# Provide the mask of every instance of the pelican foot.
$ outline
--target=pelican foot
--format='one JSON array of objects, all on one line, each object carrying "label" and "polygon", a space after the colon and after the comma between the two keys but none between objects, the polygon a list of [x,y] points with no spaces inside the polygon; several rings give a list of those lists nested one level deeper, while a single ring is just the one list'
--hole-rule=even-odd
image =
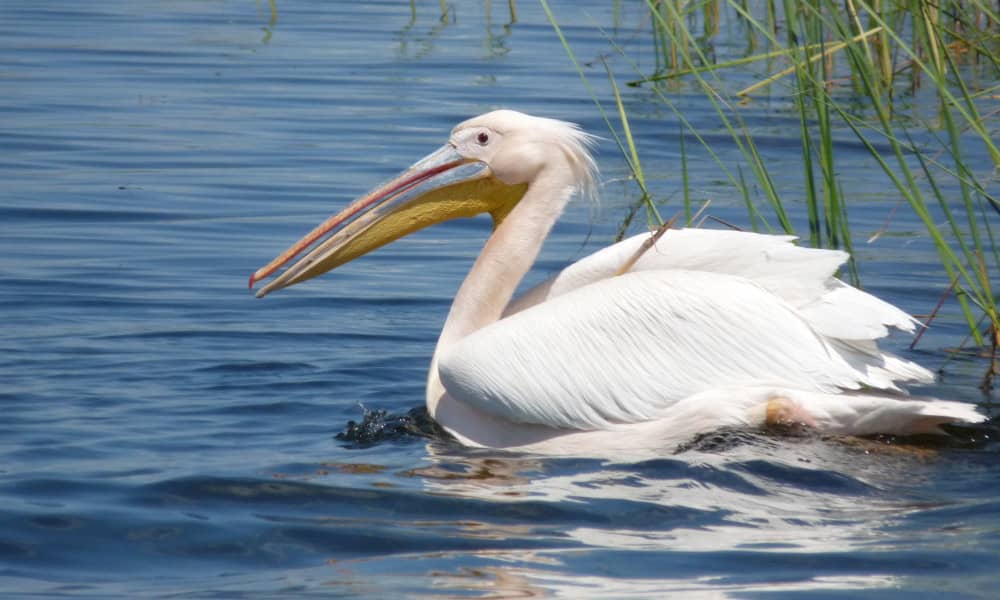
[{"label": "pelican foot", "polygon": [[765,412],[765,427],[771,428],[807,427],[816,428],[817,424],[813,417],[796,403],[785,397],[777,396],[768,400]]}]

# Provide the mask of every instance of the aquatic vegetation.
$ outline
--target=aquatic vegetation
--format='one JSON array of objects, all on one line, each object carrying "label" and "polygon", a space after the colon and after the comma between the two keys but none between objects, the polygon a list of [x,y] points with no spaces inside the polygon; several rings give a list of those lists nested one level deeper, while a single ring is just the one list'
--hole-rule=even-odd
[{"label": "aquatic vegetation", "polygon": [[[944,282],[961,307],[974,345],[989,350],[990,363],[983,385],[989,387],[996,368],[996,348],[1000,314],[990,280],[1000,268],[1000,249],[990,221],[1000,215],[996,186],[1000,155],[995,139],[1000,116],[996,103],[1000,87],[1000,20],[993,4],[983,0],[928,2],[917,0],[762,0],[646,0],[639,36],[648,36],[648,45],[620,45],[615,34],[605,33],[617,53],[603,61],[616,103],[614,120],[600,107],[642,196],[623,221],[623,232],[637,211],[644,207],[651,227],[663,220],[645,181],[651,168],[643,169],[614,71],[623,64],[635,74],[628,86],[643,88],[678,120],[683,211],[688,223],[696,209],[688,177],[688,145],[694,141],[717,163],[720,173],[745,202],[751,228],[797,233],[811,245],[852,250],[857,237],[850,220],[851,199],[844,195],[844,178],[851,175],[838,169],[838,143],[846,139],[865,148],[887,185],[924,225],[950,281]],[[786,198],[778,188],[752,128],[743,119],[744,108],[764,99],[790,104],[799,124],[805,197]],[[702,95],[717,114],[723,135],[713,135],[686,119],[671,97],[679,92]],[[542,5],[577,70],[586,82],[588,77],[559,26],[558,18],[544,0]],[[790,202],[804,202],[808,213],[808,231],[796,231],[786,208]],[[735,167],[719,158],[721,145],[738,147],[743,162]],[[733,55],[734,30],[746,44],[741,54]],[[892,226],[890,213],[884,227],[867,240],[874,241]],[[746,86],[746,73],[768,73]],[[854,264],[848,276],[860,284]]]}]

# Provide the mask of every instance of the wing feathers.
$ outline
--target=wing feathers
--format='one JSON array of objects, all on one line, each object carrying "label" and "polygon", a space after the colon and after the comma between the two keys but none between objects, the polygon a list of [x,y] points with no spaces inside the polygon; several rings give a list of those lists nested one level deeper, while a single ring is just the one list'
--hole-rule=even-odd
[{"label": "wing feathers", "polygon": [[[715,230],[686,229],[669,231],[639,258],[630,273],[615,278],[614,273],[636,252],[649,235],[637,235],[580,260],[510,303],[505,318],[463,339],[439,358],[439,375],[447,391],[458,400],[508,420],[571,429],[597,429],[660,418],[677,403],[714,390],[776,385],[825,398],[841,398],[841,391],[874,388],[900,392],[896,382],[931,382],[934,374],[919,365],[880,350],[874,341],[887,335],[890,327],[912,332],[917,322],[902,310],[833,277],[848,256],[840,251],[796,247],[793,237]],[[920,400],[882,400],[892,405],[872,413],[872,424],[893,418],[901,410],[924,414],[909,405]],[[861,398],[880,398],[862,395],[822,409],[837,423],[836,411],[872,410]],[[927,413],[929,424],[939,415]]]},{"label": "wing feathers", "polygon": [[[846,253],[836,250],[805,248],[794,245],[794,236],[778,236],[725,230],[679,229],[668,231],[653,248],[644,253],[634,266],[633,272],[678,269],[736,275],[756,282],[800,311],[803,318],[818,332],[830,338],[853,340],[869,340],[887,336],[889,326],[912,332],[916,321],[903,311],[869,294],[845,284],[834,277],[837,270],[849,257]],[[619,267],[638,250],[650,234],[639,234],[583,258],[514,300],[505,313],[509,315],[568,292],[613,276]]]},{"label": "wing feathers", "polygon": [[492,324],[464,338],[439,359],[439,372],[443,385],[456,399],[510,420],[573,429],[601,429],[616,423],[632,423],[656,418],[681,399],[714,387],[777,382],[803,389],[830,392],[873,384],[860,354],[850,362],[802,319],[790,305],[749,279],[694,271],[643,271],[594,283]]}]

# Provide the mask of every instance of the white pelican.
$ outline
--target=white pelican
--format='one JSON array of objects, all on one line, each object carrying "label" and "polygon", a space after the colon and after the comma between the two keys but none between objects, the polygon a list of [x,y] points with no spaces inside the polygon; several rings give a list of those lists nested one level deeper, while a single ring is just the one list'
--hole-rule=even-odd
[{"label": "white pelican", "polygon": [[916,321],[901,310],[833,277],[848,255],[839,251],[797,247],[793,237],[701,229],[670,230],[623,274],[617,274],[649,235],[637,235],[582,259],[512,301],[514,291],[535,260],[548,233],[574,192],[592,191],[597,169],[589,151],[593,139],[570,123],[500,109],[456,125],[447,144],[339,212],[250,277],[251,287],[303,252],[308,252],[257,292],[258,297],[321,274],[414,231],[445,220],[490,212],[495,228],[456,295],[432,359],[425,393],[428,413],[463,444],[543,453],[580,454],[668,450],[697,434],[725,426],[754,426],[792,422],[846,435],[940,433],[939,424],[985,420],[969,403],[907,397],[897,383],[932,381],[933,374],[917,364],[879,350],[875,343],[893,327],[912,332]]}]

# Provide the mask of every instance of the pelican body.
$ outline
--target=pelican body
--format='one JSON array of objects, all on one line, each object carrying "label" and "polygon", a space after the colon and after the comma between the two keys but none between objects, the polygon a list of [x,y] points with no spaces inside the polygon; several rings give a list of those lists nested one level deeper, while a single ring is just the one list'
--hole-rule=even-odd
[{"label": "pelican body", "polygon": [[500,109],[463,122],[454,128],[447,144],[327,220],[250,277],[250,286],[288,266],[256,292],[258,297],[312,278],[410,233],[444,220],[490,213],[494,229],[455,297],[432,358],[426,389],[428,414],[466,445],[555,454],[603,454],[632,451],[668,451],[694,436],[722,427],[799,423],[824,431],[853,435],[939,433],[941,423],[983,421],[970,404],[907,396],[899,384],[932,382],[931,371],[879,349],[876,342],[894,328],[912,332],[917,323],[903,311],[834,277],[848,256],[841,251],[796,247],[793,237],[723,230],[671,229],[646,251],[639,250],[650,235],[637,235],[587,256],[514,299],[515,290],[536,259],[547,235],[573,195],[593,193],[598,169],[589,151],[594,139],[570,123]]}]

